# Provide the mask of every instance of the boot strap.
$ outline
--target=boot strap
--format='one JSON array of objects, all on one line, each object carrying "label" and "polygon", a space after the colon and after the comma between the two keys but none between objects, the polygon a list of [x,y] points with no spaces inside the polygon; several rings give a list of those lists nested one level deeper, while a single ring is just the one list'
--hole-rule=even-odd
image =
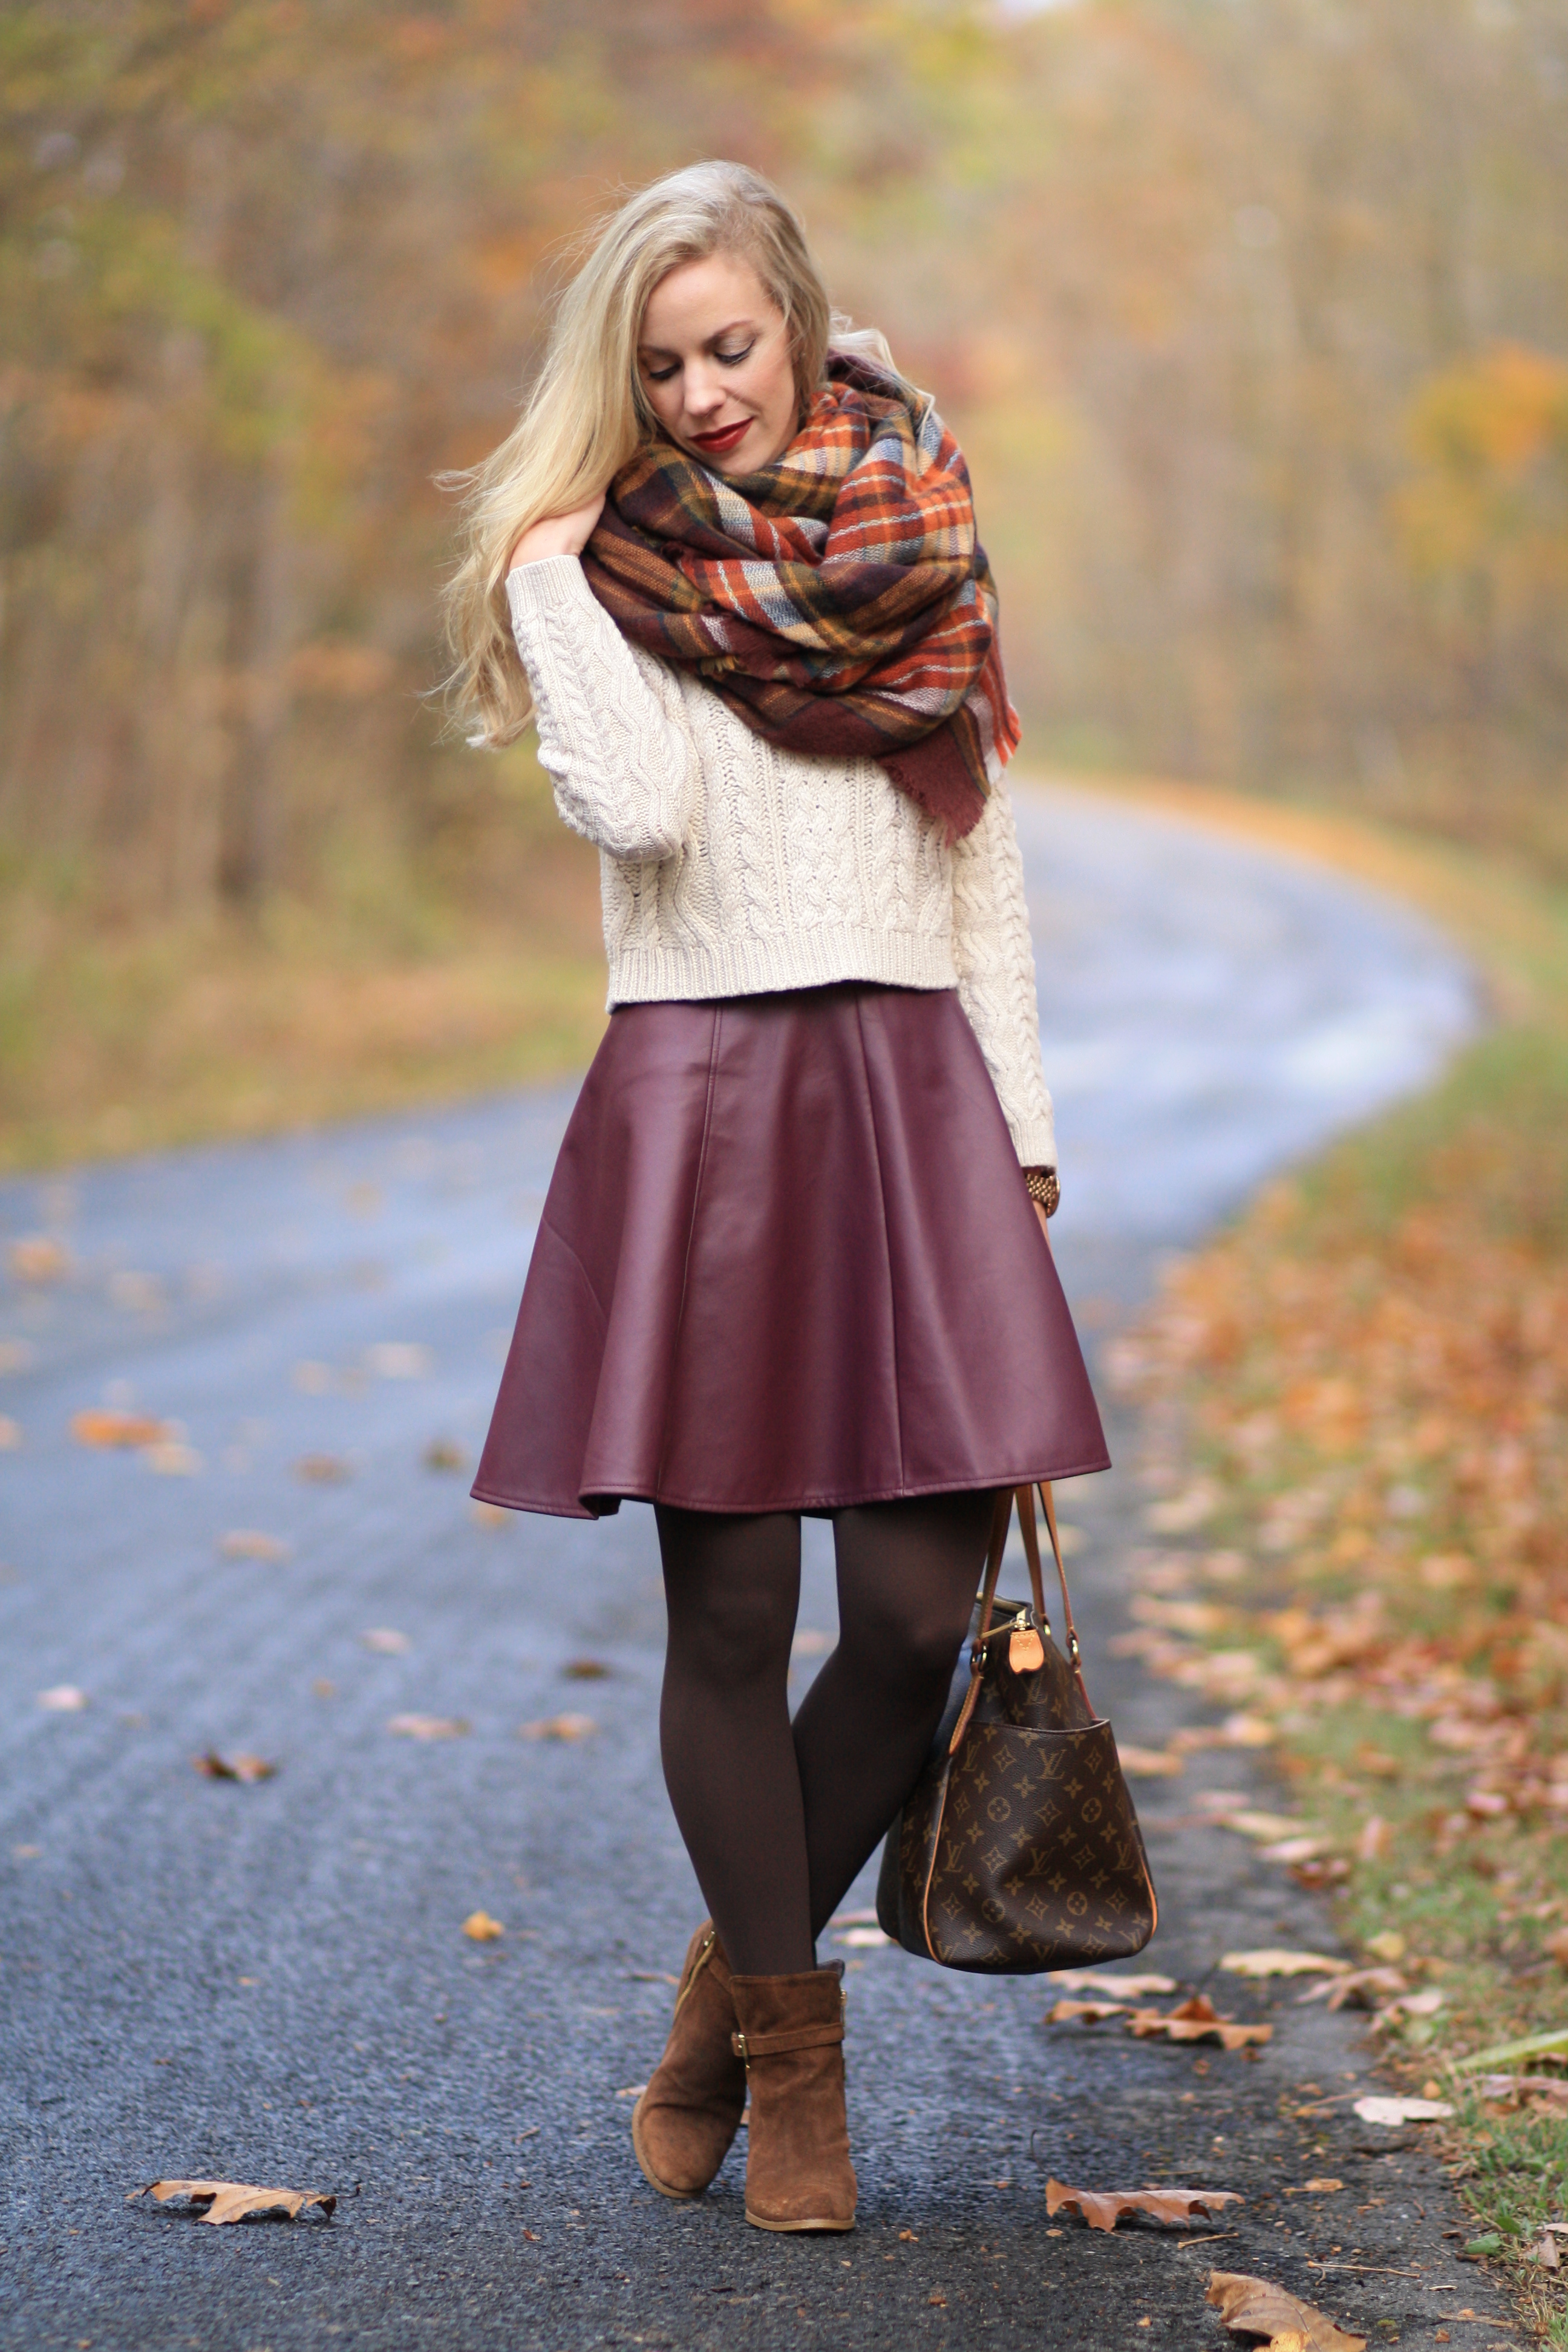
[{"label": "boot strap", "polygon": [[731,2045],[736,2055],[746,2061],[772,2054],[780,2054],[840,2043],[846,2039],[844,2024],[842,2019],[831,2024],[812,2025],[760,2035],[749,2035],[738,2031],[731,2033]]}]

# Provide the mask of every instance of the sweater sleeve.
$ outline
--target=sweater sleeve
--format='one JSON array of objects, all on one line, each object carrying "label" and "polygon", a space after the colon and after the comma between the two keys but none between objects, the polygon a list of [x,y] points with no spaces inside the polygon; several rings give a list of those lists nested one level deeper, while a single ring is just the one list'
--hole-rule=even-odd
[{"label": "sweater sleeve", "polygon": [[506,582],[515,638],[534,697],[541,762],[552,778],[558,812],[567,825],[620,860],[658,862],[673,855],[685,836],[698,795],[698,756],[673,679],[662,694],[663,667],[650,661],[642,665],[592,593],[576,557],[559,555],[513,569]]},{"label": "sweater sleeve", "polygon": [[953,948],[961,1003],[974,1030],[1003,1108],[1021,1166],[1056,1167],[1057,1160],[1052,1105],[1041,1065],[1035,968],[1020,851],[1005,781],[996,777],[979,824],[956,845],[952,853]]}]

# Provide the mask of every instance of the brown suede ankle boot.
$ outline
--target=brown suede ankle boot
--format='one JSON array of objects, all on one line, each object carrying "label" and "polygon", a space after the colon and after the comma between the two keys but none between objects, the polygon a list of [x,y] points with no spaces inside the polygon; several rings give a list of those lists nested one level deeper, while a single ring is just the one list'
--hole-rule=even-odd
[{"label": "brown suede ankle boot", "polygon": [[731,2043],[737,2021],[729,1965],[711,1921],[697,1930],[689,1946],[678,1990],[671,2029],[662,2059],[634,2108],[631,2127],[636,2158],[649,2184],[666,2197],[685,2200],[702,2194],[718,2171],[737,2131],[746,2098],[745,2067]]},{"label": "brown suede ankle boot", "polygon": [[843,1965],[837,1963],[807,1972],[783,1976],[732,1976],[731,1985],[739,2022],[733,2043],[745,2063],[751,2102],[745,2198],[746,2219],[758,2227],[779,2231],[845,2231],[853,2229],[858,2185],[850,2161],[845,2105]]}]

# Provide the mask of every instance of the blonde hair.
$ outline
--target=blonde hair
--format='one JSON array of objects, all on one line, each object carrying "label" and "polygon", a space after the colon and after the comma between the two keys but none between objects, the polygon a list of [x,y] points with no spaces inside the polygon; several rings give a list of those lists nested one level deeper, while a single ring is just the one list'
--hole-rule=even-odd
[{"label": "blonde hair", "polygon": [[639,377],[636,350],[646,305],[654,287],[671,268],[722,252],[747,257],[787,324],[802,416],[824,379],[829,347],[868,361],[899,381],[885,338],[833,312],[797,214],[767,179],[741,163],[709,160],[668,175],[637,192],[604,222],[555,307],[542,362],[515,427],[490,456],[473,468],[440,477],[442,486],[463,490],[461,558],[443,592],[447,633],[455,665],[445,685],[449,703],[473,744],[497,748],[519,736],[533,715],[527,683],[513,646],[503,583],[510,550],[531,523],[582,505],[601,490],[658,427]]}]

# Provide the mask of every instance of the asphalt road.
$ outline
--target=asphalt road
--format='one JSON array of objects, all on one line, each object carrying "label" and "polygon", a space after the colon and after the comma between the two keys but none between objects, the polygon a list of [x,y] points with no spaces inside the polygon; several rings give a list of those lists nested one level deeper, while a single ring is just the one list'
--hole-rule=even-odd
[{"label": "asphalt road", "polygon": [[[860,2228],[847,2241],[763,2237],[742,2220],[742,2146],[701,2204],[673,2208],[648,2191],[630,2158],[627,2097],[658,2058],[679,1958],[700,1907],[661,1787],[655,1738],[663,1621],[651,1514],[639,1507],[596,1526],[475,1514],[460,1470],[480,1440],[570,1087],[445,1113],[0,1187],[0,1242],[47,1236],[60,1256],[0,1292],[0,1405],[16,1440],[0,1458],[0,2102],[6,2160],[0,2222],[0,2344],[231,2352],[617,2346],[1217,2347],[1226,2339],[1202,2293],[1210,2266],[1273,2276],[1381,2342],[1427,2345],[1447,2315],[1484,2348],[1496,2293],[1452,2263],[1443,2189],[1416,2138],[1358,2125],[1350,2105],[1370,2061],[1352,2021],[1213,1972],[1232,1945],[1326,1939],[1312,1901],[1194,1810],[1198,1787],[1241,1786],[1257,1760],[1219,1755],[1144,1803],[1165,1917],[1146,1962],[1279,2029],[1257,2062],[1043,2025],[1047,1984],[952,1977],[889,1951],[848,1943],[850,2116],[861,2185]],[[1271,1171],[1431,1073],[1474,1020],[1468,978],[1447,946],[1403,910],[1303,864],[1058,792],[1021,803],[1066,1194],[1054,1234],[1091,1338],[1148,1292],[1163,1255],[1209,1228]],[[1066,1494],[1092,1683],[1124,1738],[1153,1745],[1201,1709],[1107,1654],[1145,1499],[1126,1468]],[[1048,2174],[1096,2189],[1164,2180],[1240,2191],[1215,2243],[1046,2221]],[[172,2174],[338,2191],[333,2220],[211,2229],[126,2195]],[[73,1443],[70,1416],[100,1406],[179,1423],[153,1456]],[[800,1688],[833,1628],[826,1529],[808,1526]],[[190,1760],[209,1748],[277,1763],[255,1786],[205,1779]],[[518,1737],[563,1713],[593,1718],[576,1740]],[[434,1739],[388,1729],[399,1716],[463,1726]],[[461,1932],[478,1908],[506,1927],[482,1945]],[[1341,2190],[1284,2195],[1327,2175]]]}]

